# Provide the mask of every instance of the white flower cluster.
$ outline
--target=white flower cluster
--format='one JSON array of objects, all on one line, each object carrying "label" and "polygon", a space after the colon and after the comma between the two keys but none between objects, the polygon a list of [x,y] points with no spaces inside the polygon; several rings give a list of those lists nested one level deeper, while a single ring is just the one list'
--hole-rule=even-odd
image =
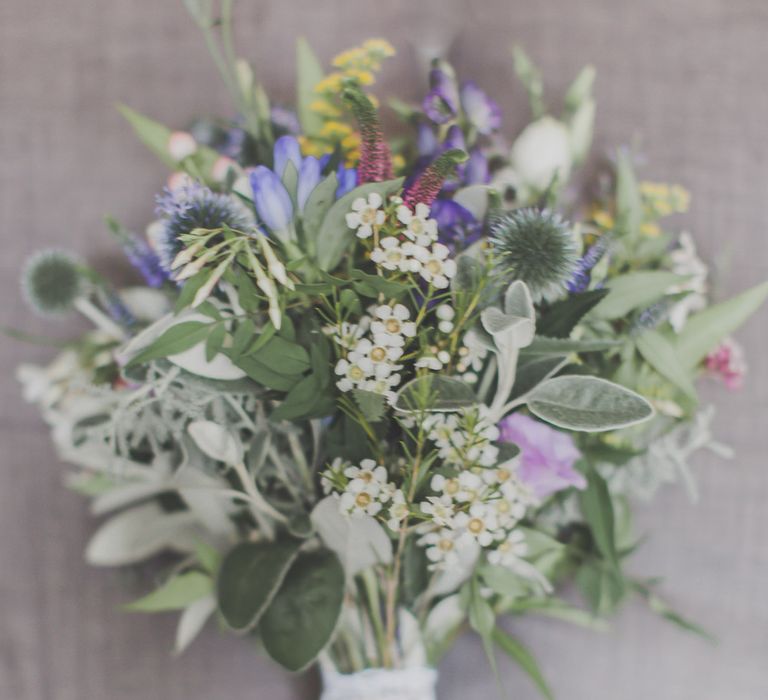
[{"label": "white flower cluster", "polygon": [[[381,238],[371,253],[371,260],[384,270],[418,274],[426,281],[437,289],[446,289],[456,272],[456,263],[450,256],[450,250],[438,241],[438,229],[436,220],[429,218],[430,209],[426,204],[418,203],[413,211],[401,202],[395,211],[400,226],[399,235],[387,235]],[[352,211],[346,215],[347,226],[356,230],[358,238],[370,238],[376,230],[386,222],[386,214],[382,207],[384,203],[379,194],[371,193],[367,199],[359,198],[353,202]],[[395,203],[402,201],[393,197]]]},{"label": "white flower cluster", "polygon": [[403,520],[408,517],[409,511],[403,492],[393,483],[388,481],[388,474],[386,468],[376,463],[374,459],[363,459],[358,466],[343,466],[340,460],[335,460],[330,470],[322,475],[323,486],[326,492],[338,492],[340,512],[353,517],[363,515],[384,517],[389,528],[395,532],[399,529]]},{"label": "white flower cluster", "polygon": [[488,346],[484,344],[474,330],[471,329],[464,334],[462,347],[458,350],[459,358],[456,368],[462,379],[469,384],[474,384],[478,381],[479,373],[482,369],[486,358],[489,352]]},{"label": "white flower cluster", "polygon": [[461,414],[432,414],[427,418],[425,427],[445,464],[456,468],[456,476],[435,475],[429,484],[435,494],[419,504],[421,512],[428,517],[434,528],[420,539],[433,568],[458,565],[464,552],[476,546],[489,549],[489,562],[506,565],[522,556],[524,544],[514,528],[535,500],[532,493],[518,480],[513,462],[498,465],[499,449],[491,443],[499,437],[498,428],[486,420],[483,409],[472,409]]},{"label": "white flower cluster", "polygon": [[394,389],[400,384],[401,376],[398,372],[403,366],[396,363],[402,355],[405,343],[416,335],[416,325],[410,318],[410,311],[403,304],[384,304],[372,309],[372,315],[363,317],[358,324],[342,324],[341,328],[328,327],[327,331],[346,353],[336,364],[335,371],[338,376],[337,387],[344,392],[359,389],[383,395],[390,400],[394,398]]}]

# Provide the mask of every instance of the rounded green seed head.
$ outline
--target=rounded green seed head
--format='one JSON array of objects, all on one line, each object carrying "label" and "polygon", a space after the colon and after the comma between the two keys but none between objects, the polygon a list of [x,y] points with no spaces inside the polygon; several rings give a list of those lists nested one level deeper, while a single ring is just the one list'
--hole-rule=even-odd
[{"label": "rounded green seed head", "polygon": [[65,252],[54,250],[43,250],[30,257],[24,267],[22,277],[22,286],[26,297],[31,306],[40,313],[46,315],[64,314],[71,309],[75,301],[83,292],[84,283],[79,261],[73,256]]}]

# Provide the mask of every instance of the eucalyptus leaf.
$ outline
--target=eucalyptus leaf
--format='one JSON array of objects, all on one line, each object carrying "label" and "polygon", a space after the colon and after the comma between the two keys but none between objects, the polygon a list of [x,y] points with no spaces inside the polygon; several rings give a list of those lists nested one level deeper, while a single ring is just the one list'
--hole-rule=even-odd
[{"label": "eucalyptus leaf", "polygon": [[177,627],[174,651],[176,655],[183,653],[200,632],[208,620],[213,615],[216,610],[216,601],[214,595],[209,595],[192,603],[184,609],[179,619]]},{"label": "eucalyptus leaf", "polygon": [[322,549],[300,554],[262,618],[260,628],[262,641],[266,650],[273,659],[290,671],[300,671],[310,665],[331,640],[340,614],[344,597],[345,583],[344,571],[338,558],[332,551]]},{"label": "eucalyptus leaf", "polygon": [[631,390],[603,379],[589,376],[568,375],[549,379],[537,386],[527,397],[528,409],[540,418],[556,426],[575,431],[598,432],[623,428],[648,420],[655,413],[647,400]]},{"label": "eucalyptus leaf", "polygon": [[298,554],[302,540],[291,538],[270,542],[243,542],[235,546],[224,558],[219,571],[217,583],[217,594],[218,606],[223,618],[232,629],[241,632],[246,632],[255,627],[282,584],[288,571]]}]

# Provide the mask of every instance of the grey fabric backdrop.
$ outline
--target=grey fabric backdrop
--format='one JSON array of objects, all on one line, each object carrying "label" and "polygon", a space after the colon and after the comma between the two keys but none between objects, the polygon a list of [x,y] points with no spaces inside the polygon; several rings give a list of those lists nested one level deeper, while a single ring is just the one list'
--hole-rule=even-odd
[{"label": "grey fabric backdrop", "polygon": [[[768,7],[763,0],[647,0],[624,4],[615,0],[465,0],[372,2],[242,0],[238,36],[243,50],[275,97],[290,99],[295,35],[306,34],[323,58],[363,38],[382,34],[398,45],[401,54],[387,66],[384,88],[415,100],[424,88],[417,49],[450,46],[450,55],[463,76],[473,76],[500,98],[510,134],[526,119],[525,95],[514,80],[507,47],[514,40],[524,43],[545,70],[552,96],[559,97],[579,66],[591,60],[598,67],[597,153],[637,139],[649,159],[643,176],[686,183],[693,192],[693,209],[684,222],[696,233],[707,256],[720,263],[719,291],[733,291],[766,278],[768,167]],[[109,267],[116,253],[101,224],[107,211],[135,228],[147,223],[164,170],[137,144],[112,107],[118,99],[174,125],[199,112],[228,112],[229,105],[192,25],[175,0],[1,0],[0,5],[0,212],[3,324],[66,335],[68,326],[30,320],[19,299],[16,282],[20,259],[39,246],[68,246]],[[62,488],[62,472],[34,409],[21,404],[12,369],[20,360],[44,360],[48,352],[3,340],[0,367],[2,448],[0,478],[0,700],[280,700],[313,698],[313,680],[293,680],[253,653],[246,643],[209,630],[181,660],[171,660],[172,619],[121,614],[116,606],[143,590],[136,574],[88,569],[81,553],[94,524],[80,498]],[[718,434],[737,449],[738,459],[726,464],[704,454],[697,462],[703,497],[694,508],[680,489],[670,488],[640,514],[641,528],[652,536],[631,565],[635,571],[669,577],[663,589],[675,604],[721,636],[718,649],[665,624],[637,604],[628,605],[608,634],[599,635],[544,621],[521,621],[515,630],[536,654],[560,699],[758,700],[768,697],[768,530],[765,411],[768,398],[768,360],[765,356],[765,310],[740,335],[751,357],[751,377],[740,395],[708,390],[719,406]],[[498,697],[478,642],[466,637],[443,662],[441,700]],[[509,665],[501,666],[514,700],[537,697],[529,682]]]}]

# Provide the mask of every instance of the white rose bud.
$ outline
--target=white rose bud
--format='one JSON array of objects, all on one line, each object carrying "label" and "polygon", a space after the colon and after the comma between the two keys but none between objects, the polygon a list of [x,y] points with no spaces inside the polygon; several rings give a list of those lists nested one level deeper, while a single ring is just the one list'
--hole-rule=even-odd
[{"label": "white rose bud", "polygon": [[572,164],[571,147],[571,135],[566,125],[550,116],[544,116],[527,126],[513,144],[510,155],[511,165],[519,178],[522,187],[533,192],[543,192],[548,188],[556,176],[560,184],[564,183],[570,174]]}]

